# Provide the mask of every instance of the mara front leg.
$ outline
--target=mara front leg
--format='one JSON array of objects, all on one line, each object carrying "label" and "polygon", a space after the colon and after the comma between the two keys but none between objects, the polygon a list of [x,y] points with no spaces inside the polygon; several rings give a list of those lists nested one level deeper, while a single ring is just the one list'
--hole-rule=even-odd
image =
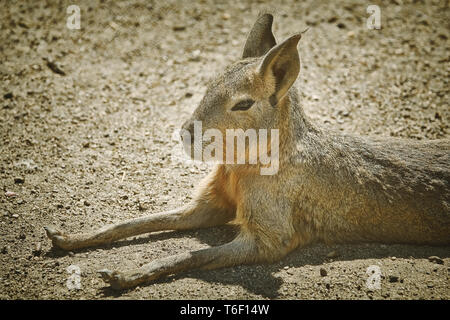
[{"label": "mara front leg", "polygon": [[188,252],[155,260],[139,268],[123,272],[104,269],[99,271],[105,282],[109,283],[113,289],[123,289],[130,288],[153,281],[164,276],[194,269],[214,269],[244,264],[256,263],[264,260],[264,257],[258,249],[258,245],[250,234],[245,234],[241,233],[237,238],[226,244],[201,250]]},{"label": "mara front leg", "polygon": [[53,227],[45,227],[47,235],[52,241],[53,245],[65,250],[72,250],[95,246],[110,243],[117,240],[141,234],[164,230],[182,230],[215,226],[225,224],[234,218],[235,212],[234,207],[227,202],[223,200],[221,192],[218,189],[218,182],[213,173],[205,179],[204,187],[200,187],[198,195],[189,205],[170,211],[151,214],[143,217],[128,220],[118,223],[106,226],[98,230],[86,233],[69,235],[62,232]]},{"label": "mara front leg", "polygon": [[109,225],[91,232],[79,234],[66,234],[50,226],[44,227],[48,237],[52,240],[53,245],[64,250],[72,250],[101,245],[110,243],[120,239],[151,232],[166,230],[183,230],[221,225],[226,223],[232,219],[232,215],[230,211],[216,208],[207,208],[192,207],[190,205],[169,211],[152,214],[143,217],[127,220],[114,224]]}]

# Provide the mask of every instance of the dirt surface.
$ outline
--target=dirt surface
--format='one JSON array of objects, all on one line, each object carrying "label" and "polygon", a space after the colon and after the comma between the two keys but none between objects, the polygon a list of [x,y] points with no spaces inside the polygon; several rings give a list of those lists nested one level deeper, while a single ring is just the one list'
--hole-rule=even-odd
[{"label": "dirt surface", "polygon": [[[184,1],[13,1],[2,0],[1,4],[0,53],[0,299],[235,299],[449,299],[450,247],[438,247],[370,244],[327,246],[319,244],[293,253],[278,263],[267,265],[245,266],[213,271],[195,271],[167,278],[129,291],[115,292],[107,287],[95,271],[105,268],[123,270],[137,267],[153,259],[223,243],[232,239],[236,231],[231,226],[183,232],[161,232],[120,241],[108,246],[67,253],[53,248],[43,229],[43,225],[53,225],[70,233],[77,233],[126,219],[174,208],[188,201],[195,185],[206,175],[209,167],[189,165],[176,155],[177,145],[172,136],[198,104],[210,78],[240,56],[246,35],[260,10],[269,9],[275,14],[274,32],[278,40],[309,27],[299,46],[303,68],[297,83],[306,113],[318,123],[348,132],[422,139],[449,138],[450,9],[448,1],[301,1],[248,2]],[[381,11],[381,30],[369,30],[366,25],[368,4],[379,4]],[[77,3],[81,10],[81,30],[67,29],[67,6]],[[381,273],[381,289],[367,288],[367,267],[377,265]],[[69,265],[79,266],[81,290],[69,290],[67,285]]]}]

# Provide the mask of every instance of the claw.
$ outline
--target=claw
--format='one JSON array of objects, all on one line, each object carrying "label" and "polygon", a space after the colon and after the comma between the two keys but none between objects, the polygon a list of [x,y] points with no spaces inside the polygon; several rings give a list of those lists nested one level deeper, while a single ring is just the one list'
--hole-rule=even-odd
[{"label": "claw", "polygon": [[55,228],[51,226],[45,226],[44,228],[48,237],[52,242],[54,246],[65,250],[69,250],[70,249],[67,245],[67,240],[63,233]]},{"label": "claw", "polygon": [[55,238],[54,237],[62,235],[62,233],[58,230],[55,228],[51,226],[45,226],[44,228],[48,237],[51,239]]},{"label": "claw", "polygon": [[97,271],[106,282],[109,282],[111,279],[113,275],[113,272],[110,270],[106,269],[102,269]]},{"label": "claw", "polygon": [[121,281],[121,274],[116,271],[112,271],[107,269],[103,269],[98,271],[98,272],[106,283],[108,283],[112,289],[119,290],[126,288],[124,285],[123,281]]}]

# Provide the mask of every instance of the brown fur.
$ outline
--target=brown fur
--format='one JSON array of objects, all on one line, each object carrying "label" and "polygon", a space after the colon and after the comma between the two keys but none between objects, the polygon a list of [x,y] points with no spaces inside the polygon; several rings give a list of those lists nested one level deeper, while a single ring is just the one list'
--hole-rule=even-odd
[{"label": "brown fur", "polygon": [[[177,230],[218,225],[233,222],[240,226],[242,232],[232,241],[224,245],[156,260],[138,269],[124,272],[104,270],[100,271],[104,279],[115,288],[131,287],[173,273],[194,268],[208,269],[280,259],[295,248],[319,241],[330,243],[355,242],[376,242],[442,245],[450,243],[450,144],[448,140],[420,141],[375,137],[364,137],[326,130],[312,123],[302,112],[294,82],[301,66],[296,47],[300,33],[275,46],[271,31],[272,17],[266,14],[259,17],[251,32],[244,49],[244,59],[232,65],[210,85],[200,105],[183,127],[190,131],[194,120],[202,121],[203,129],[217,128],[225,134],[225,129],[280,129],[279,170],[276,175],[259,175],[258,165],[217,165],[201,185],[194,200],[185,207],[115,224],[94,232],[78,235],[67,235],[51,227],[45,228],[55,246],[70,250],[106,243],[137,234],[170,229]],[[230,111],[231,107],[244,96],[253,99],[255,104],[247,111]]]}]

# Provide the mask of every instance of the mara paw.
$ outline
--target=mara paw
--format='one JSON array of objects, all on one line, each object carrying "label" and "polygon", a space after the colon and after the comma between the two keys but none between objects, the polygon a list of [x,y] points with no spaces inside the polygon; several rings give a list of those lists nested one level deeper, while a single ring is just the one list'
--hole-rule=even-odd
[{"label": "mara paw", "polygon": [[72,249],[70,246],[68,238],[64,233],[51,226],[46,226],[44,228],[48,237],[52,242],[53,246],[56,247],[66,250],[68,250]]},{"label": "mara paw", "polygon": [[119,290],[125,289],[130,287],[124,279],[121,273],[116,271],[112,271],[107,269],[103,269],[98,271],[104,281],[110,285],[112,289]]}]

